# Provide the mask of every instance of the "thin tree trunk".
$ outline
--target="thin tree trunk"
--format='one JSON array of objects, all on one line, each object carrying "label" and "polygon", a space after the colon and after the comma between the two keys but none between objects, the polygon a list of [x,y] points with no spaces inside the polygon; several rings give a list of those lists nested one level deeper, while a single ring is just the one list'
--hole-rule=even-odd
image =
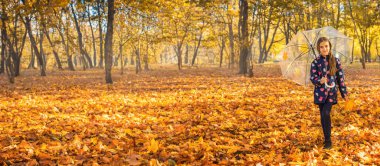
[{"label": "thin tree trunk", "polygon": [[43,59],[43,68],[47,69],[46,68],[47,62],[46,55],[44,54],[43,47],[43,40],[44,34],[42,28],[43,27],[40,27],[40,31],[39,35],[40,37],[39,41],[40,39],[39,43],[40,49],[40,54]]},{"label": "thin tree trunk", "polygon": [[134,60],[135,53],[135,49],[133,52],[132,50],[130,62],[131,65],[135,65],[135,58]]},{"label": "thin tree trunk", "polygon": [[141,71],[141,67],[140,54],[139,48],[137,48],[135,52],[136,54],[136,64],[135,62],[136,68],[136,74],[137,74]]},{"label": "thin tree trunk", "polygon": [[91,20],[91,17],[89,11],[90,10],[88,6],[87,15],[88,13],[88,19],[90,27],[92,37],[93,51],[93,62],[94,68],[97,64],[96,57],[96,44],[94,32]]},{"label": "thin tree trunk", "polygon": [[[20,64],[20,60],[14,48],[13,44],[10,40],[7,34],[8,33],[5,33],[4,38],[5,36],[5,39],[8,44],[8,52],[4,54],[9,54],[7,55],[6,56],[6,64],[5,64],[8,76],[10,78],[11,83],[14,83],[14,80],[13,82],[11,81],[15,76],[15,64]],[[6,32],[6,30],[4,31]],[[19,67],[18,65],[17,67]]]},{"label": "thin tree trunk", "polygon": [[13,62],[12,61],[14,69],[13,70],[13,76],[15,77],[19,76],[20,72],[20,62],[21,64],[20,58],[18,52],[19,51],[18,46],[18,41],[17,32],[18,24],[17,26],[19,16],[16,12],[15,17],[14,24],[13,39],[12,44],[13,42],[12,54],[11,54]]},{"label": "thin tree trunk", "polygon": [[[84,64],[83,67],[84,71],[85,69],[88,64],[91,69],[93,66],[91,62],[91,59],[86,51],[84,47],[82,35],[80,27],[77,19],[76,14],[74,10],[73,4],[70,4],[72,11],[76,28],[78,36],[78,42],[81,56],[82,56],[81,58]],[[85,58],[87,59],[88,63],[86,62]]]},{"label": "thin tree trunk", "polygon": [[193,66],[195,62],[195,60],[197,56],[200,45],[202,38],[203,33],[201,33],[199,37],[198,42],[195,48],[194,53],[192,60],[192,64],[191,65]]},{"label": "thin tree trunk", "polygon": [[97,0],[97,4],[98,20],[99,33],[100,47],[100,56],[99,65],[97,65],[101,68],[103,68],[103,54],[104,56],[103,49],[103,39],[102,22],[102,15],[100,11],[101,4],[100,0]]},{"label": "thin tree trunk", "polygon": [[220,53],[220,62],[219,67],[221,68],[222,67],[223,59],[223,53],[225,46],[225,40],[223,36],[222,37],[222,43]]},{"label": "thin tree trunk", "polygon": [[[69,50],[68,42],[66,43],[63,32],[62,33],[61,29],[58,29],[59,34],[61,38],[61,43],[63,44],[67,59],[68,66],[69,70],[74,71],[75,71],[73,62],[72,57],[72,55],[70,55]],[[66,33],[68,33],[67,31]]]},{"label": "thin tree trunk", "polygon": [[0,70],[0,74],[3,73],[5,73],[5,63],[6,57],[5,59],[6,42],[5,36],[6,34],[6,30],[5,21],[6,17],[4,16],[6,16],[5,11],[5,5],[3,0],[2,2],[2,10],[1,17],[2,15],[1,20],[2,24],[1,25],[1,59]]},{"label": "thin tree trunk", "polygon": [[144,70],[147,71],[149,70],[148,61],[149,61],[148,57],[149,49],[149,44],[147,41],[146,50],[146,54],[145,52],[143,60],[144,62]]},{"label": "thin tree trunk", "polygon": [[31,45],[30,49],[31,47],[31,57],[30,62],[28,68],[29,69],[33,69],[31,68],[36,69],[35,64],[35,57],[36,59],[35,54],[33,50],[33,46]]},{"label": "thin tree trunk", "polygon": [[[11,56],[14,56],[15,52],[14,52],[12,44],[7,35],[6,24],[6,22],[8,18],[6,13],[1,13],[2,15],[1,19],[2,23],[2,34],[1,39],[2,37],[2,45],[6,45],[4,44],[8,43],[8,53],[6,47],[4,47],[2,46],[2,55],[4,55],[5,61],[5,70],[6,72],[10,83],[14,84],[14,76],[15,78],[14,72],[14,68]],[[2,9],[5,9],[5,6],[3,1],[2,4]]]},{"label": "thin tree trunk", "polygon": [[41,76],[46,76],[46,74],[44,66],[45,66],[43,60],[42,56],[40,54],[39,50],[38,50],[36,42],[32,32],[31,25],[30,21],[31,21],[29,17],[26,17],[26,19],[25,26],[28,31],[28,33],[30,40],[32,46],[35,54],[37,57],[37,59],[39,63],[41,74]]},{"label": "thin tree trunk", "polygon": [[123,59],[124,61],[123,55],[123,51],[122,53],[123,47],[122,41],[120,41],[119,46],[119,54],[121,58],[121,76],[124,72],[124,64]]},{"label": "thin tree trunk", "polygon": [[12,63],[11,55],[8,55],[6,58],[6,72],[9,79],[9,81],[12,85],[15,82],[14,77],[15,77],[14,70],[13,61]]},{"label": "thin tree trunk", "polygon": [[[186,45],[185,58],[184,62],[185,60],[185,62],[183,63],[188,64],[188,59],[189,61],[188,57],[189,53],[189,47],[187,43]],[[162,63],[162,57],[160,54],[161,60]]]},{"label": "thin tree trunk", "polygon": [[[27,31],[25,31],[25,32],[22,39],[21,47],[19,48],[16,47],[16,51],[13,57],[13,61],[15,69],[14,68],[15,73],[14,71],[15,78],[16,77],[20,75],[21,62],[22,52],[25,44]],[[14,42],[17,43],[17,40]]]},{"label": "thin tree trunk", "polygon": [[178,69],[181,70],[182,68],[182,48],[181,50],[182,46],[182,43],[177,43],[177,49],[176,47],[177,51],[176,49],[178,61]]},{"label": "thin tree trunk", "polygon": [[112,50],[113,36],[113,26],[115,10],[114,7],[114,0],[108,0],[108,11],[107,28],[105,44],[105,73],[106,71],[105,79],[107,84],[111,84],[113,83],[111,75],[112,64],[113,48]]},{"label": "thin tree trunk", "polygon": [[229,24],[228,22],[229,34],[229,38],[230,54],[230,62],[229,66],[232,68],[234,68],[234,62],[235,64],[234,58],[235,60],[234,53],[234,37],[232,24],[232,20],[231,18]]},{"label": "thin tree trunk", "polygon": [[60,68],[61,70],[63,69],[62,66],[60,59],[54,45],[51,40],[49,35],[46,29],[46,27],[44,27],[44,32],[46,36],[46,39],[47,37],[49,43],[53,50],[53,53],[59,70]]}]

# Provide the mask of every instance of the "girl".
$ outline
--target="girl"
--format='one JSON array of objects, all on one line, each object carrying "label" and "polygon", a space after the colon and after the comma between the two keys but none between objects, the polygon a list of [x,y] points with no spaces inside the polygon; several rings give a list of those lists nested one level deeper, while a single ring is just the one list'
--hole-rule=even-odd
[{"label": "girl", "polygon": [[314,92],[314,103],[319,106],[321,121],[322,126],[324,135],[324,149],[328,149],[332,148],[331,135],[331,123],[330,114],[332,106],[333,105],[337,104],[337,85],[339,88],[340,94],[344,100],[347,100],[347,89],[344,82],[344,73],[339,59],[332,55],[331,48],[331,42],[325,37],[320,37],[317,42],[317,49],[320,55],[311,63],[310,78],[311,82],[315,85]]}]

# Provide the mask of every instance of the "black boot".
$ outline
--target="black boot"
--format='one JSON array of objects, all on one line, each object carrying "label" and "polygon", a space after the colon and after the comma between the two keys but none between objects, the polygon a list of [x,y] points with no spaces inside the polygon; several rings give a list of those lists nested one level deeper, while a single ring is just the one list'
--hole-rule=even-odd
[{"label": "black boot", "polygon": [[330,141],[325,141],[324,146],[323,150],[324,149],[331,149],[332,147],[332,142]]}]

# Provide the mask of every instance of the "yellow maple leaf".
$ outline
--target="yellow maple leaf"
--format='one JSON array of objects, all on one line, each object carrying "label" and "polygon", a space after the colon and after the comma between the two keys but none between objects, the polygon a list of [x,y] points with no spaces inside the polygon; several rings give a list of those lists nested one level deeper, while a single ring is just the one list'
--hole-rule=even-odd
[{"label": "yellow maple leaf", "polygon": [[156,153],[158,151],[159,147],[159,142],[154,139],[151,139],[150,144],[148,147],[148,151],[154,153]]},{"label": "yellow maple leaf", "polygon": [[350,101],[347,101],[345,105],[344,110],[351,111],[353,109],[354,105],[355,104],[353,100],[348,100]]}]

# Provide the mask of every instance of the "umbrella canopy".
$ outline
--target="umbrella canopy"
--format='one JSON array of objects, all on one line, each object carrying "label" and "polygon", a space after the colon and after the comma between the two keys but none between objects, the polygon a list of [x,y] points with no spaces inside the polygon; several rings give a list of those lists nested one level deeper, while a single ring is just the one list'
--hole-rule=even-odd
[{"label": "umbrella canopy", "polygon": [[315,58],[319,56],[318,51],[316,47],[317,41],[320,37],[327,37],[330,41],[332,45],[332,54],[338,58],[339,58],[344,67],[348,65],[351,61],[352,49],[352,39],[344,35],[332,27],[328,26],[322,28],[305,31],[301,31],[296,34],[281,52],[277,56],[281,62],[280,63],[282,74],[285,78],[289,79],[301,85],[306,85],[311,83],[309,79],[310,77],[310,67],[311,63]]}]

